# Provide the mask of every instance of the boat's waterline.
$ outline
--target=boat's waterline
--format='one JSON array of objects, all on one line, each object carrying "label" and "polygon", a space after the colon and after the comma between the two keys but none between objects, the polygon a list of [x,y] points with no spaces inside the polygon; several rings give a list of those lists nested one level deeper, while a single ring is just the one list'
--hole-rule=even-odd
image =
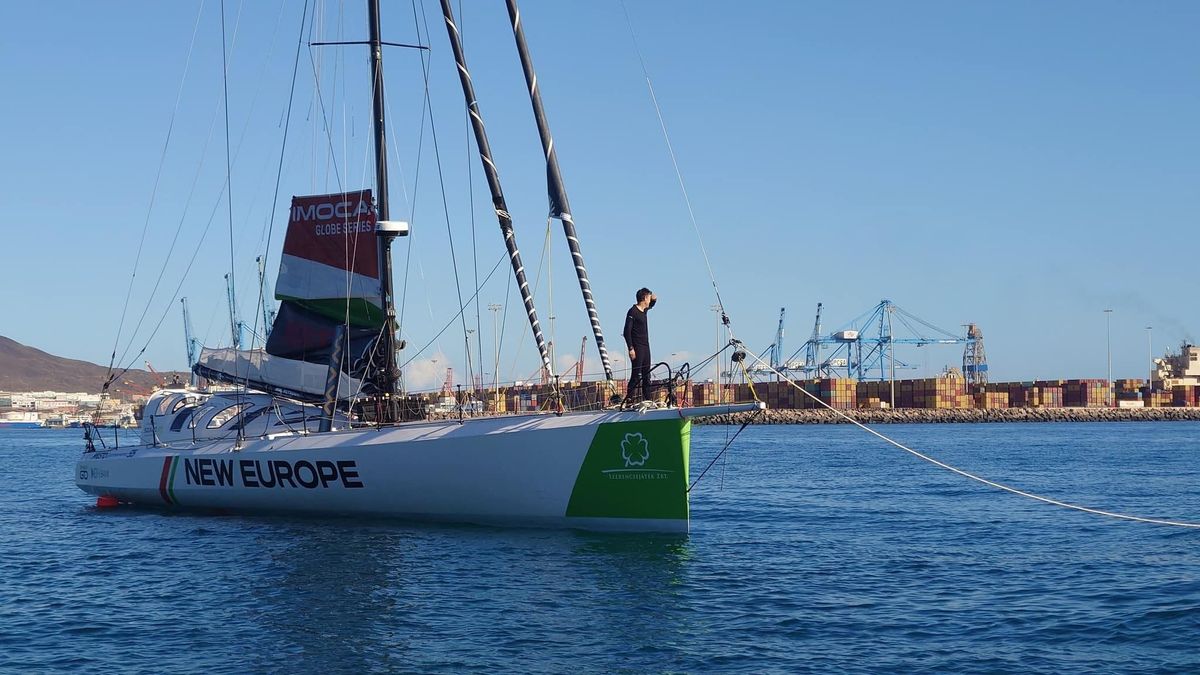
[{"label": "boat's waterline", "polygon": [[141,446],[85,453],[76,466],[76,484],[85,492],[143,506],[340,515],[355,514],[433,521],[614,530],[687,532],[690,418],[753,409],[753,404],[714,407],[636,411],[606,411],[407,424],[394,427],[243,440],[239,449],[233,439],[204,442],[184,447]]}]

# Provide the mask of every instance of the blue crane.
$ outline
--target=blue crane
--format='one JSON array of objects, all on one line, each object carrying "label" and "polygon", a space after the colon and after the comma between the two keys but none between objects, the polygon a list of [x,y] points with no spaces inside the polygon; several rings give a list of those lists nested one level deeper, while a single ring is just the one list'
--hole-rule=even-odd
[{"label": "blue crane", "polygon": [[[884,299],[870,310],[851,321],[845,327],[826,336],[821,335],[821,306],[819,302],[813,335],[792,357],[803,351],[806,356],[803,370],[806,377],[833,377],[842,374],[847,377],[884,380],[892,378],[896,368],[906,369],[914,367],[897,359],[894,353],[894,345],[925,346],[939,344],[966,344],[969,348],[978,338],[971,336],[959,336],[936,326],[903,309],[888,299]],[[895,324],[900,324],[912,337],[897,337]],[[821,348],[833,348],[826,358],[820,358]]]},{"label": "blue crane", "polygon": [[187,360],[188,368],[190,374],[189,379],[194,386],[195,383],[195,375],[191,373],[198,360],[200,344],[198,340],[194,336],[186,297],[182,297],[181,300],[184,328]]},{"label": "blue crane", "polygon": [[[774,372],[785,373],[790,369],[788,363],[784,358],[783,346],[784,342],[784,325],[786,313],[786,308],[781,307],[775,338],[771,345],[758,354],[754,362],[748,366],[747,371],[753,377],[768,377],[773,376],[778,379]],[[760,364],[765,355],[769,367]]]},{"label": "blue crane", "polygon": [[256,260],[258,272],[260,309],[263,322],[263,329],[262,334],[265,338],[270,336],[272,328],[277,312],[274,308],[274,303],[268,301],[269,289],[266,282],[265,271],[265,259],[261,256],[257,256]]},{"label": "blue crane", "polygon": [[785,366],[783,354],[784,330],[784,324],[786,308],[781,307],[775,340],[772,346],[770,362],[773,369],[780,370]]},{"label": "blue crane", "polygon": [[225,278],[227,287],[227,298],[229,309],[232,343],[233,349],[240,349],[244,342],[245,324],[239,319],[235,297],[235,290],[229,274],[225,274]]},{"label": "blue crane", "polygon": [[819,356],[821,341],[821,319],[823,304],[819,301],[817,305],[813,331],[809,340],[802,349],[805,351],[804,372],[806,378],[810,378],[818,373]]}]

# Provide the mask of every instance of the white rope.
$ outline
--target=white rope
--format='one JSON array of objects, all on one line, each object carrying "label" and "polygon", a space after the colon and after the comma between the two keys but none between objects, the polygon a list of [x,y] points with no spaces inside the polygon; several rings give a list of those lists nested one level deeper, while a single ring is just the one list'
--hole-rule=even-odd
[{"label": "white rope", "polygon": [[1118,519],[1161,525],[1200,529],[1199,523],[1150,518],[1107,511],[1073,504],[1034,494],[993,481],[952,466],[908,447],[864,425],[842,411],[834,408],[796,383],[790,378],[756,356],[750,354],[757,362],[765,366],[792,386],[848,422],[890,444],[923,460],[967,478],[1004,491],[1041,502],[1065,508]]}]

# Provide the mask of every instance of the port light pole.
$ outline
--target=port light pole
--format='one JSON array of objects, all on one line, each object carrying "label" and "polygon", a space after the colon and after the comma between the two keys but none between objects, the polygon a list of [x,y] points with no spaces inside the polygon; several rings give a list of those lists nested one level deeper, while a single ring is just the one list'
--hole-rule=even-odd
[{"label": "port light pole", "polygon": [[1153,390],[1154,364],[1152,342],[1152,326],[1146,326],[1148,345],[1149,368],[1149,372],[1147,390],[1148,395],[1152,394]]},{"label": "port light pole", "polygon": [[721,372],[722,360],[720,356],[721,348],[721,305],[717,304],[713,304],[710,308],[714,313],[716,318],[715,347],[716,356],[714,358],[714,366],[715,370],[714,381],[716,388],[718,403],[723,403],[723,390],[721,380]]},{"label": "port light pole", "polygon": [[1106,321],[1106,337],[1107,359],[1107,384],[1106,403],[1107,407],[1113,407],[1113,388],[1111,368],[1111,315],[1113,310],[1110,308],[1104,310]]},{"label": "port light pole", "polygon": [[493,329],[494,355],[493,378],[493,403],[497,412],[499,408],[498,376],[499,354],[498,312],[502,309],[502,304],[490,303],[487,309],[493,313]]}]

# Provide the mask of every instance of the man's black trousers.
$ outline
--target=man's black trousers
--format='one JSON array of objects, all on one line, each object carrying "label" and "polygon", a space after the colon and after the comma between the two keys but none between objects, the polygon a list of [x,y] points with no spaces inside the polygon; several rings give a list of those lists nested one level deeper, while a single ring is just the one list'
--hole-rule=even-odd
[{"label": "man's black trousers", "polygon": [[631,401],[637,401],[639,387],[641,400],[651,400],[651,381],[650,377],[651,363],[651,357],[649,345],[637,345],[633,346],[636,355],[632,361],[630,378],[628,383],[627,398]]}]

